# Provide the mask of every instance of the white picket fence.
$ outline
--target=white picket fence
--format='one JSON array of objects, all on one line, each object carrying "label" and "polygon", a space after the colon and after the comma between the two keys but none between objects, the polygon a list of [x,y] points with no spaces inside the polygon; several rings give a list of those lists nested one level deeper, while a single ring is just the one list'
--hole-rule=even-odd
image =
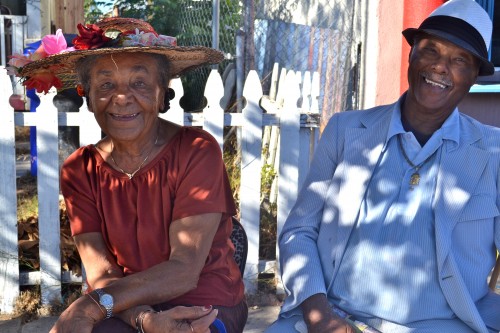
[{"label": "white picket fence", "polygon": [[[8,101],[12,91],[11,81],[4,68],[0,66],[0,110],[2,114],[0,125],[0,313],[11,313],[14,309],[14,302],[19,293],[20,285],[40,285],[42,305],[61,298],[61,283],[81,281],[81,277],[77,277],[68,272],[62,272],[60,253],[58,126],[80,126],[80,145],[98,142],[102,132],[84,103],[79,112],[58,112],[53,103],[55,92],[40,96],[40,104],[36,112],[14,112]],[[315,75],[296,73],[282,69],[278,84],[278,70],[276,66],[273,75],[273,87],[269,96],[263,96],[261,83],[256,72],[250,72],[246,80],[243,91],[246,104],[241,113],[225,113],[219,105],[224,89],[221,77],[216,70],[212,70],[205,89],[208,106],[200,113],[185,113],[178,104],[184,90],[179,79],[172,81],[172,87],[176,92],[176,98],[171,101],[171,109],[163,117],[173,122],[187,126],[202,126],[217,139],[223,149],[223,126],[234,126],[239,129],[241,152],[240,218],[249,238],[248,255],[244,278],[247,293],[256,292],[258,274],[268,267],[259,262],[259,242],[261,179],[263,162],[276,161],[277,173],[276,199],[278,210],[278,232],[282,226],[286,217],[295,201],[299,187],[308,168],[312,150],[318,136],[317,94],[319,81]],[[16,196],[15,126],[36,126],[37,158],[37,180],[39,207],[39,237],[40,271],[25,273],[19,271]],[[262,156],[263,139],[277,138],[279,133],[280,140],[267,143],[272,146],[275,142],[279,142],[271,157]],[[298,108],[299,97],[302,105]]]}]

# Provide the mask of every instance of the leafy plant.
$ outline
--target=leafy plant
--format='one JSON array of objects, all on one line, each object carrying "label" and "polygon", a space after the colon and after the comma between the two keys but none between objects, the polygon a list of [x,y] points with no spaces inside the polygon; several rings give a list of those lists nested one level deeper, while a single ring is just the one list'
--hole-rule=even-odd
[{"label": "leafy plant", "polygon": [[102,10],[102,8],[106,8],[112,6],[113,2],[112,0],[84,0],[84,15],[85,23],[94,23],[102,19],[105,14]]}]

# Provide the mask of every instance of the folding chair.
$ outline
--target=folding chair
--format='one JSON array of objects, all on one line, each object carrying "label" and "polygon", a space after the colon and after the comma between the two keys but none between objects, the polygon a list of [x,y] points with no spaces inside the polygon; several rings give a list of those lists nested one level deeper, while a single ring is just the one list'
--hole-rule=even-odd
[{"label": "folding chair", "polygon": [[[243,227],[239,221],[233,216],[232,221],[233,228],[231,233],[230,238],[235,248],[235,252],[233,256],[235,260],[239,267],[242,276],[243,276],[246,264],[248,248],[248,241],[246,233]],[[225,326],[221,320],[216,319],[213,325],[218,331],[218,333],[227,333]]]},{"label": "folding chair", "polygon": [[234,258],[239,267],[242,276],[243,276],[246,264],[248,247],[248,241],[246,233],[243,227],[239,221],[233,216],[232,219],[233,229],[230,238],[235,248]]},{"label": "folding chair", "polygon": [[500,274],[500,255],[498,255],[497,258],[497,260],[494,268],[491,274],[491,276],[489,284],[489,288],[494,291],[495,291],[498,278]]}]

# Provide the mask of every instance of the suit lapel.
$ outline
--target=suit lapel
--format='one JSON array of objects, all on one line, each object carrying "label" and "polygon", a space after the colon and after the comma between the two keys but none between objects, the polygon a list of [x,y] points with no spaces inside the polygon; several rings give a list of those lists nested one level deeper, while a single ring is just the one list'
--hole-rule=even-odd
[{"label": "suit lapel", "polygon": [[441,270],[444,261],[449,252],[451,244],[451,234],[466,204],[469,200],[484,170],[489,158],[489,153],[473,146],[471,144],[477,140],[480,134],[473,132],[473,136],[462,135],[463,143],[456,149],[452,149],[450,143],[446,142],[442,150],[440,167],[438,173],[434,208],[435,212],[435,225],[438,267]]},{"label": "suit lapel", "polygon": [[489,153],[471,145],[481,138],[482,134],[473,126],[467,126],[461,121],[461,143],[457,149],[453,149],[450,143],[446,142],[442,149],[441,161],[437,179],[437,185],[434,208],[435,214],[435,228],[436,250],[439,278],[443,292],[450,306],[458,317],[479,332],[488,332],[463,281],[454,259],[450,252],[453,230],[459,220],[464,208],[474,192],[489,159]]}]

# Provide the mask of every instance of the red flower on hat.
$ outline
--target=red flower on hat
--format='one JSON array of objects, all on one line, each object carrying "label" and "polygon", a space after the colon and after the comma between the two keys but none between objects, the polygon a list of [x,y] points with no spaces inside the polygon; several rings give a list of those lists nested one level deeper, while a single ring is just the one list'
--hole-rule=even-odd
[{"label": "red flower on hat", "polygon": [[85,50],[90,49],[95,49],[100,47],[110,41],[112,39],[104,35],[104,31],[95,24],[85,24],[87,25],[78,24],[77,27],[79,32],[79,36],[75,37],[72,42],[73,42],[75,49]]},{"label": "red flower on hat", "polygon": [[35,89],[39,93],[48,93],[51,87],[58,89],[62,87],[62,83],[58,77],[57,77],[49,71],[44,71],[36,74],[30,77],[22,83],[28,89]]}]

